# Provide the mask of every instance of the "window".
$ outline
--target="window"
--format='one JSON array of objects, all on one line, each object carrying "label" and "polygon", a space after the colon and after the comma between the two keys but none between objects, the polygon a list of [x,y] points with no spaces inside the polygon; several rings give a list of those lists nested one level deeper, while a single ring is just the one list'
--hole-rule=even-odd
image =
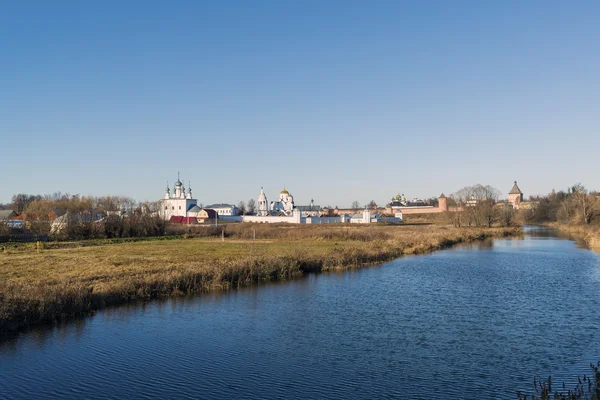
[{"label": "window", "polygon": [[168,208],[169,207],[165,206],[165,210],[168,210]]},{"label": "window", "polygon": [[181,210],[181,206],[179,206],[179,210]]},{"label": "window", "polygon": [[174,206],[173,205],[172,210],[174,210]]}]

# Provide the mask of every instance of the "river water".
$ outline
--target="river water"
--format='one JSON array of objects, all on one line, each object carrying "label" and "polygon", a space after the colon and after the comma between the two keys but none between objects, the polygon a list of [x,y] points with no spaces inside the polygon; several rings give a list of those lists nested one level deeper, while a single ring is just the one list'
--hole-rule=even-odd
[{"label": "river water", "polygon": [[39,328],[0,341],[0,399],[86,398],[295,399],[319,398],[338,399],[400,398],[405,399],[515,399],[516,390],[531,391],[533,376],[553,376],[553,382],[574,383],[578,374],[588,374],[589,363],[600,360],[600,256],[542,229],[528,228],[524,239],[499,239],[418,256],[404,257],[381,266],[341,273],[324,273],[289,282],[247,288],[231,292],[152,302],[115,308],[58,326]]}]

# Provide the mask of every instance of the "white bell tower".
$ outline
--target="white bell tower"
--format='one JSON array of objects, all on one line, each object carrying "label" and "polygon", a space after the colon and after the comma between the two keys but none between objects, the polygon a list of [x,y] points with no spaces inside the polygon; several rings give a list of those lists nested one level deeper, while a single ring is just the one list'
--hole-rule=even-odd
[{"label": "white bell tower", "polygon": [[266,195],[265,195],[263,187],[261,187],[261,190],[257,201],[258,205],[257,214],[259,216],[267,216],[268,212],[268,203]]}]

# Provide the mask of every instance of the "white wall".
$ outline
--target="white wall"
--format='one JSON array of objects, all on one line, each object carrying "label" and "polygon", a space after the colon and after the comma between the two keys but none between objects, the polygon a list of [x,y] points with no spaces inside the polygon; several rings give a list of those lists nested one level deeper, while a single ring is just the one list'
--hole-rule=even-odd
[{"label": "white wall", "polygon": [[309,224],[326,224],[337,223],[341,223],[345,222],[343,218],[344,217],[307,217],[306,219],[306,223]]},{"label": "white wall", "polygon": [[173,216],[181,216],[186,217],[186,210],[197,204],[197,200],[193,199],[162,199],[160,206],[160,212],[163,217],[163,219],[168,220]]},{"label": "white wall", "polygon": [[250,216],[244,215],[242,217],[242,221],[245,222],[268,223],[301,223],[296,216]]},{"label": "white wall", "polygon": [[238,215],[233,216],[229,216],[225,215],[226,216],[219,216],[219,221],[230,222],[241,222],[243,221],[243,217]]}]

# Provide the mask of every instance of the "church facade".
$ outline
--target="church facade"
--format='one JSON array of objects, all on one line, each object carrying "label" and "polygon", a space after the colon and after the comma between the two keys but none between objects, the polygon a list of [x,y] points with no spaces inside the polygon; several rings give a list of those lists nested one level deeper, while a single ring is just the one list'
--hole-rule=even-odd
[{"label": "church facade", "polygon": [[193,198],[191,187],[188,187],[187,194],[183,183],[178,179],[174,184],[173,194],[171,193],[168,183],[167,185],[164,198],[160,202],[160,214],[163,219],[168,221],[173,217],[195,217],[200,209],[197,205],[197,200]]},{"label": "church facade", "polygon": [[257,216],[291,216],[295,208],[294,200],[293,197],[285,188],[280,192],[278,200],[269,202],[263,188],[262,187],[257,201]]}]

